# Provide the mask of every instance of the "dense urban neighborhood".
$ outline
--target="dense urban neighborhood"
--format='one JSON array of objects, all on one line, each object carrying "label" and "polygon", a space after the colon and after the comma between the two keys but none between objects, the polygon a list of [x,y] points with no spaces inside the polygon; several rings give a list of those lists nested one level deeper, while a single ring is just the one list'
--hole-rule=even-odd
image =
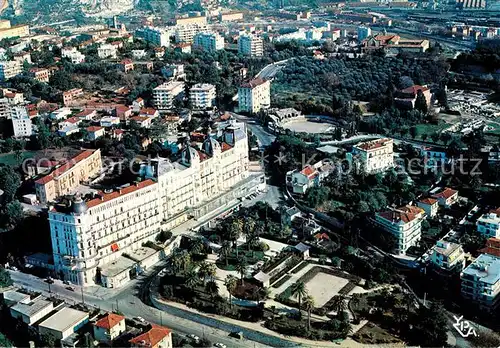
[{"label": "dense urban neighborhood", "polygon": [[500,6],[493,0],[418,1],[228,0],[129,1],[129,0],[4,1],[0,8],[0,347],[313,347],[419,346],[424,347],[500,347]]}]

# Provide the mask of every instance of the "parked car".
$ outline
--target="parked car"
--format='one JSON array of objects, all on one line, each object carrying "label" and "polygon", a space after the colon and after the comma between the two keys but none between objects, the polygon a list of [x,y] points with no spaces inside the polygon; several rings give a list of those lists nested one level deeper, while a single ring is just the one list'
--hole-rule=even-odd
[{"label": "parked car", "polygon": [[225,344],[221,343],[215,343],[214,346],[220,348],[227,348],[227,346]]},{"label": "parked car", "polygon": [[75,291],[74,287],[68,286],[66,287],[64,288],[70,291],[74,291],[73,292]]},{"label": "parked car", "polygon": [[50,277],[49,277],[45,279],[45,282],[49,284],[53,284],[54,282],[54,280]]},{"label": "parked car", "polygon": [[188,335],[188,338],[192,339],[193,341],[198,342],[200,341],[200,338],[197,336],[193,334],[189,334],[191,335]]},{"label": "parked car", "polygon": [[67,285],[71,285],[71,282],[67,280],[65,280],[64,279],[63,284]]},{"label": "parked car", "polygon": [[145,323],[146,322],[145,319],[139,316],[133,318],[136,319],[134,320],[141,322],[141,323]]}]

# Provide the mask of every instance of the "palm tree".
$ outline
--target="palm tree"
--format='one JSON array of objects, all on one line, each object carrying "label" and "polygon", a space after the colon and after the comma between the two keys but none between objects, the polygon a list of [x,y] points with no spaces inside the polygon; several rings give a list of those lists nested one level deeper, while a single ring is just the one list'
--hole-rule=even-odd
[{"label": "palm tree", "polygon": [[227,239],[233,242],[233,247],[236,248],[236,257],[238,257],[238,253],[237,240],[240,236],[243,230],[243,224],[242,220],[238,219],[234,219],[230,224],[227,231],[228,237]]},{"label": "palm tree", "polygon": [[247,263],[245,258],[239,258],[237,263],[236,266],[236,270],[240,275],[241,284],[242,284],[243,286],[244,282],[243,278],[246,273],[246,271]]},{"label": "palm tree", "polygon": [[181,263],[184,274],[186,274],[188,269],[191,265],[191,257],[189,253],[185,252],[183,252],[180,256],[180,263]]},{"label": "palm tree", "polygon": [[210,281],[205,284],[205,289],[210,295],[210,296],[212,299],[219,294],[219,287],[217,283],[213,280]]},{"label": "palm tree", "polygon": [[336,311],[337,312],[337,316],[340,316],[341,313],[346,310],[346,308],[345,297],[341,295],[335,295],[332,300],[332,309]]},{"label": "palm tree", "polygon": [[203,240],[201,239],[196,239],[193,243],[191,251],[195,254],[203,254],[205,250],[205,244]]},{"label": "palm tree", "polygon": [[315,302],[313,297],[309,295],[308,295],[304,297],[303,306],[306,311],[307,311],[308,315],[308,321],[307,330],[310,331],[311,327],[311,313],[312,311],[315,307]]},{"label": "palm tree", "polygon": [[174,273],[178,273],[182,266],[182,262],[181,253],[176,252],[176,253],[173,254],[170,260]]},{"label": "palm tree", "polygon": [[255,220],[250,217],[245,220],[243,231],[246,237],[246,241],[248,249],[250,252],[252,243],[254,240]]},{"label": "palm tree", "polygon": [[225,280],[225,285],[229,293],[229,300],[231,307],[232,305],[232,292],[236,289],[237,285],[237,278],[232,275],[228,275]]},{"label": "palm tree", "polygon": [[210,277],[212,279],[216,274],[216,270],[214,264],[206,262],[202,262],[204,263],[201,263],[198,270],[198,274],[201,280],[204,281],[206,277]]},{"label": "palm tree", "polygon": [[351,295],[350,304],[351,306],[355,306],[359,305],[360,301],[360,295],[359,293],[355,293]]},{"label": "palm tree", "polygon": [[192,289],[199,284],[199,279],[198,275],[194,270],[190,270],[187,274],[186,272],[184,285],[188,288]]},{"label": "palm tree", "polygon": [[294,283],[291,288],[291,293],[293,297],[297,297],[298,299],[299,314],[301,315],[301,306],[302,298],[306,296],[307,296],[308,292],[306,288],[305,283],[301,281],[297,281],[299,282]]},{"label": "palm tree", "polygon": [[229,255],[230,255],[232,249],[231,246],[230,242],[226,241],[224,241],[221,246],[221,248],[219,251],[219,255],[223,257],[225,260],[226,266],[228,266]]}]

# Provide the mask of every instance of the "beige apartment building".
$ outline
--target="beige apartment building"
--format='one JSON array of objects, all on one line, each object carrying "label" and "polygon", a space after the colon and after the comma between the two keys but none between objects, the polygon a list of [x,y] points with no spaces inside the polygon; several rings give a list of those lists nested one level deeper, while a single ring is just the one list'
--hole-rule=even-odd
[{"label": "beige apartment building", "polygon": [[189,25],[207,25],[207,18],[204,16],[194,16],[192,17],[180,17],[176,19],[176,25],[180,26]]},{"label": "beige apartment building", "polygon": [[270,81],[259,78],[257,78],[245,83],[244,83],[239,87],[238,94],[239,112],[257,113],[262,109],[266,109],[270,107]]},{"label": "beige apartment building", "polygon": [[83,182],[87,180],[91,177],[99,173],[102,167],[101,158],[101,153],[99,149],[96,150],[85,150],[64,164],[56,168],[49,174],[35,181],[35,187],[37,198],[39,202],[45,204],[54,200],[58,197],[70,193]]},{"label": "beige apartment building", "polygon": [[27,25],[21,25],[11,26],[11,24],[9,20],[0,20],[0,40],[7,38],[20,37],[30,36],[29,35],[29,26]]},{"label": "beige apartment building", "polygon": [[359,143],[353,147],[353,152],[348,154],[348,158],[352,161],[354,157],[358,158],[364,172],[371,174],[382,172],[394,167],[393,139],[383,138],[370,141]]}]

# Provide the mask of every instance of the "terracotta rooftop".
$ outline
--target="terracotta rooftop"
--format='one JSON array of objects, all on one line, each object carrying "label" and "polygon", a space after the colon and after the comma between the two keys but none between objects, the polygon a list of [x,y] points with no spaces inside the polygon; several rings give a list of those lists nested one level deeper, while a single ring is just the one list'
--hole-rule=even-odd
[{"label": "terracotta rooftop", "polygon": [[425,91],[429,90],[427,87],[418,85],[415,85],[401,90],[401,92],[407,94],[411,94],[415,96],[417,95],[419,91],[425,92]]},{"label": "terracotta rooftop", "polygon": [[129,343],[136,345],[142,346],[153,347],[155,346],[171,333],[171,329],[157,325],[153,324],[150,330],[130,340],[129,339]]},{"label": "terracotta rooftop", "polygon": [[252,80],[251,80],[242,84],[241,87],[244,88],[254,88],[267,82],[268,81],[261,78],[257,78]]},{"label": "terracotta rooftop", "polygon": [[87,128],[87,131],[90,132],[96,132],[100,130],[104,129],[104,127],[96,126],[91,126]]},{"label": "terracotta rooftop", "polygon": [[445,188],[444,190],[438,193],[432,195],[433,198],[443,198],[447,199],[459,192],[450,188]]},{"label": "terracotta rooftop", "polygon": [[224,152],[228,150],[232,149],[232,146],[226,143],[227,142],[222,142],[221,147],[221,151]]},{"label": "terracotta rooftop", "polygon": [[416,219],[421,212],[422,211],[416,211],[412,208],[416,207],[402,207],[397,209],[378,213],[379,216],[385,219],[394,223],[397,223],[401,221],[404,223],[408,223]]},{"label": "terracotta rooftop", "polygon": [[106,316],[98,320],[94,325],[101,328],[108,330],[114,327],[119,324],[122,320],[125,320],[125,317],[114,313],[108,313]]},{"label": "terracotta rooftop", "polygon": [[91,156],[96,150],[85,150],[60,167],[55,169],[53,172],[35,181],[35,183],[43,185],[49,182],[55,178],[63,174],[70,169],[75,165],[85,159]]},{"label": "terracotta rooftop", "polygon": [[420,202],[427,205],[433,205],[437,203],[437,200],[432,198],[424,198],[418,201]]},{"label": "terracotta rooftop", "polygon": [[138,190],[149,186],[155,184],[154,180],[148,179],[149,180],[142,181],[124,188],[118,191],[114,191],[110,193],[99,192],[99,198],[95,198],[87,202],[86,203],[89,208],[91,208],[98,205],[112,200],[124,195],[134,192]]},{"label": "terracotta rooftop", "polygon": [[477,250],[481,253],[484,253],[499,257],[500,257],[500,239],[496,238],[489,238],[486,243],[486,247],[479,250]]},{"label": "terracotta rooftop", "polygon": [[391,139],[385,138],[381,138],[383,139],[379,139],[371,141],[363,142],[356,145],[354,146],[365,151],[368,151],[380,148],[387,145],[387,143],[392,141]]},{"label": "terracotta rooftop", "polygon": [[310,166],[306,166],[300,173],[310,178],[315,175],[316,171],[315,169]]}]

